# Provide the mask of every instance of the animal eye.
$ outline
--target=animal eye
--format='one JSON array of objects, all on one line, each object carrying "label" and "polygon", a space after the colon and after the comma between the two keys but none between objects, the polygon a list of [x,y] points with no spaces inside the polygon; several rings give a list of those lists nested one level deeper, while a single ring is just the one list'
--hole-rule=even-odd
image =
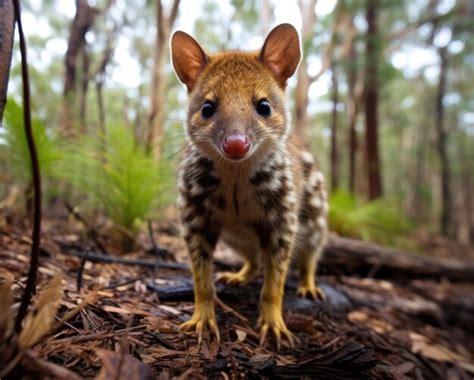
[{"label": "animal eye", "polygon": [[215,105],[209,101],[207,101],[202,105],[201,112],[203,118],[209,118],[213,116],[215,112]]},{"label": "animal eye", "polygon": [[257,112],[259,115],[267,117],[270,116],[271,112],[271,107],[269,101],[265,99],[263,99],[259,101],[256,107]]}]

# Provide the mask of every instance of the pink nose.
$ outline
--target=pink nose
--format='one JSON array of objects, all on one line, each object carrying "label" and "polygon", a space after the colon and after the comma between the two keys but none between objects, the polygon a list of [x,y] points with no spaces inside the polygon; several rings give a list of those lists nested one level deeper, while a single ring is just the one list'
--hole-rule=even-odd
[{"label": "pink nose", "polygon": [[227,155],[237,158],[240,158],[246,155],[250,149],[251,144],[247,135],[240,133],[234,133],[224,138],[222,145],[222,148]]}]

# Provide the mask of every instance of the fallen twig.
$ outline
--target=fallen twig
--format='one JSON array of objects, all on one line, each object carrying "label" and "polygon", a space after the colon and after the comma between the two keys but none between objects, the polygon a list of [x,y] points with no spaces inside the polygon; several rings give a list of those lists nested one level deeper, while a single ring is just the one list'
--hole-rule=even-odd
[{"label": "fallen twig", "polygon": [[152,246],[150,251],[157,256],[163,258],[161,259],[167,260],[176,261],[174,255],[166,249],[159,246],[156,242],[154,235],[152,222],[150,219],[147,224],[148,228],[148,232],[150,241]]},{"label": "fallen twig", "polygon": [[63,380],[78,380],[82,379],[82,378],[66,368],[42,359],[41,359],[37,353],[31,350],[26,351],[22,361],[22,364],[29,368],[39,371],[48,375],[53,378]]},{"label": "fallen twig", "polygon": [[84,257],[82,257],[81,261],[80,266],[77,273],[77,278],[76,287],[78,292],[81,290],[82,284],[83,273],[84,271],[86,260],[87,262],[88,254],[90,253],[90,249],[88,247],[85,251],[85,253]]},{"label": "fallen twig", "polygon": [[90,253],[74,252],[70,252],[69,254],[76,257],[82,258],[86,258],[86,260],[95,263],[108,263],[113,264],[134,265],[148,267],[157,269],[161,269],[180,270],[189,271],[189,266],[185,264],[181,263],[172,263],[164,262],[157,260],[138,259],[134,259],[119,257]]}]

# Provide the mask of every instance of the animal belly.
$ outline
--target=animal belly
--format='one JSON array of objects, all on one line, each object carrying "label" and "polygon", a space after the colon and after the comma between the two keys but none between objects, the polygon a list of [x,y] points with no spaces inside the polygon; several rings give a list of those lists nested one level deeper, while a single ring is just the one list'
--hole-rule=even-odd
[{"label": "animal belly", "polygon": [[255,254],[256,256],[260,250],[260,246],[258,238],[255,232],[251,229],[247,227],[242,225],[237,224],[230,226],[225,226],[222,231],[221,236],[221,240],[226,244],[233,249],[238,253],[244,256]]}]

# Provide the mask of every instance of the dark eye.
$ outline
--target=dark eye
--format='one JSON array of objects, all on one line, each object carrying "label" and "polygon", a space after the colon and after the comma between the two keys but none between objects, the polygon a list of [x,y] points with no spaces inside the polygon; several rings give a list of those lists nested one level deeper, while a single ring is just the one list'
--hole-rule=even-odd
[{"label": "dark eye", "polygon": [[209,101],[206,101],[203,105],[201,109],[201,113],[204,119],[205,118],[209,118],[214,115],[215,111],[215,105]]},{"label": "dark eye", "polygon": [[256,107],[257,112],[259,115],[267,117],[270,116],[271,112],[271,107],[269,101],[265,99],[263,99],[259,101]]}]

